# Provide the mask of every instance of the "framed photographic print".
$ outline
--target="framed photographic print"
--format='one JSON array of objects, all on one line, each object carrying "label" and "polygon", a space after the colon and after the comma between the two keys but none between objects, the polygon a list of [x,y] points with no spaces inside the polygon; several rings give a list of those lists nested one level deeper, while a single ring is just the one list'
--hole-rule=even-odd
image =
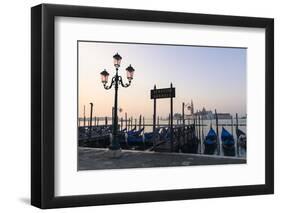
[{"label": "framed photographic print", "polygon": [[157,11],[120,9],[94,7],[43,4],[31,8],[31,78],[32,97],[31,184],[31,204],[40,208],[51,208],[144,202],[268,194],[274,192],[274,20],[269,18],[244,17]]}]

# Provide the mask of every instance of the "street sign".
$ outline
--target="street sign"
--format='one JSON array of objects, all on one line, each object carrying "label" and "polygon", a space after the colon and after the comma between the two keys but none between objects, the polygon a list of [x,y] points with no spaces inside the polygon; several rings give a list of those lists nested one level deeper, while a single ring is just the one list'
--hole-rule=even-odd
[{"label": "street sign", "polygon": [[175,96],[175,88],[165,88],[161,89],[155,89],[151,90],[151,99],[169,98],[174,98]]}]

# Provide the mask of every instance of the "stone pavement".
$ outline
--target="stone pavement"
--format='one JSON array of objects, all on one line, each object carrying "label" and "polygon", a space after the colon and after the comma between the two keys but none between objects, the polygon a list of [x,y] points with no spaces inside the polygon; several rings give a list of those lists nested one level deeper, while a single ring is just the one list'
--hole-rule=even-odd
[{"label": "stone pavement", "polygon": [[229,164],[246,164],[246,159],[242,158],[233,157],[215,156],[195,154],[175,153],[146,152],[142,151],[122,150],[120,157],[113,158],[107,149],[93,148],[89,148],[79,147],[79,153],[78,170],[85,170],[108,169],[137,168],[161,167],[174,166],[185,166],[206,165]]}]

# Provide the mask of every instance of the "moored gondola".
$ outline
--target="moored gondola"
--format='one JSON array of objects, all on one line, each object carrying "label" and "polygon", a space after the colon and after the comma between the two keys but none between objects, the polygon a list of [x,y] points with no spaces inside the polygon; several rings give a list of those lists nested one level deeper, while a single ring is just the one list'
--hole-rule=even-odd
[{"label": "moored gondola", "polygon": [[222,127],[221,138],[223,151],[225,156],[235,156],[235,144],[234,140],[233,135],[228,132],[224,127]]},{"label": "moored gondola", "polygon": [[180,148],[181,152],[186,153],[198,153],[198,149],[199,139],[196,137],[195,132],[195,127],[193,126],[186,129],[185,130],[184,135],[185,133],[183,140],[184,138],[182,145],[181,143]]},{"label": "moored gondola", "polygon": [[141,134],[144,130],[144,128],[141,129],[136,131],[132,131],[132,130],[127,132],[127,142],[129,145],[140,144],[138,143],[143,143],[144,139],[143,141],[143,136]]},{"label": "moored gondola", "polygon": [[136,130],[134,129],[127,132],[128,136],[139,136],[144,130],[144,128],[143,128],[139,130]]},{"label": "moored gondola", "polygon": [[246,149],[246,144],[247,140],[246,135],[243,131],[238,128],[237,127],[236,132],[238,143],[238,145],[242,148]]},{"label": "moored gondola", "polygon": [[204,154],[214,154],[217,149],[217,135],[215,131],[214,131],[212,127],[210,127],[210,129],[206,137],[205,136],[204,145]]}]

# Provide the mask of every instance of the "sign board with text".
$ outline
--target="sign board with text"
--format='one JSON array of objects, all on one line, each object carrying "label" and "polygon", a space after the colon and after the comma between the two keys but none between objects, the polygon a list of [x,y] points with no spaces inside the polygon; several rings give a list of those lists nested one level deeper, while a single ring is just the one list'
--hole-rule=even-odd
[{"label": "sign board with text", "polygon": [[175,96],[175,88],[165,88],[161,89],[155,89],[151,90],[151,99],[169,98],[174,98]]}]

